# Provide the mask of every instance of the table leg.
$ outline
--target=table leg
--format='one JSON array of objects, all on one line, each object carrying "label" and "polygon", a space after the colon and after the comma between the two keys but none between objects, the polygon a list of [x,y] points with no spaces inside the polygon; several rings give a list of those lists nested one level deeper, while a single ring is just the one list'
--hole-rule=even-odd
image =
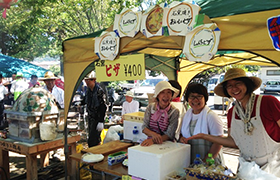
[{"label": "table leg", "polygon": [[[0,167],[4,167],[3,168],[5,172],[5,173],[4,172],[0,174],[1,176],[0,175],[1,178],[0,179],[7,180],[10,179],[9,164],[9,158],[8,151],[1,149],[0,150]],[[5,175],[4,177],[5,174],[6,173],[6,175],[8,179],[6,179]],[[2,176],[3,175],[3,177]]]},{"label": "table leg", "polygon": [[27,180],[38,180],[38,174],[37,169],[38,171],[37,164],[37,155],[26,155],[26,164],[27,176]]},{"label": "table leg", "polygon": [[[70,158],[67,159],[68,165],[68,172],[70,176],[70,180],[71,179],[75,180],[78,179],[79,174],[77,174],[78,169],[79,167],[77,165],[76,161]],[[72,153],[76,153],[76,143],[71,143],[70,145],[69,143],[70,150],[69,155],[74,154]]]},{"label": "table leg", "polygon": [[102,180],[106,180],[106,175],[103,171],[101,172],[102,176]]},{"label": "table leg", "polygon": [[49,159],[50,155],[49,157],[49,152],[45,153],[40,154],[40,167],[43,167],[41,168],[48,166],[49,166]]}]

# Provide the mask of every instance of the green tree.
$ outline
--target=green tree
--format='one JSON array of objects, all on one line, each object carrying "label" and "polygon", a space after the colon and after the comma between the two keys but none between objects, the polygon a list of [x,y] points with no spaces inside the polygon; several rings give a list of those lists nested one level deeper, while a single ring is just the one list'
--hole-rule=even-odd
[{"label": "green tree", "polygon": [[120,12],[125,7],[133,8],[134,7],[138,7],[143,1],[126,0],[117,0],[113,1],[109,0],[47,0],[22,0],[16,5],[10,8],[7,13],[7,19],[0,18],[1,41],[0,46],[2,53],[16,57],[26,59],[31,61],[36,57],[47,55],[51,56],[62,55],[62,44],[63,40],[73,37],[85,35],[107,28],[113,24],[115,14]]},{"label": "green tree", "polygon": [[59,66],[55,65],[52,65],[49,69],[50,71],[54,73],[54,74],[58,76],[59,75],[61,75],[61,71]]}]

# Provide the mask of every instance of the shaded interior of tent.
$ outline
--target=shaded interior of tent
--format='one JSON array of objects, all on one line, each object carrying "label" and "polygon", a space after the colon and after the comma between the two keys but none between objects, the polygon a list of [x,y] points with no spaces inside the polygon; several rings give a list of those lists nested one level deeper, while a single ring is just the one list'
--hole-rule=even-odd
[{"label": "shaded interior of tent", "polygon": [[[223,0],[219,1],[211,0],[197,0],[196,2],[201,8],[200,14],[205,14],[204,21],[216,23],[221,31],[220,42],[218,48],[218,52],[209,62],[192,62],[182,56],[182,51],[184,43],[185,37],[181,36],[157,36],[150,38],[145,37],[140,31],[134,38],[126,37],[120,38],[120,44],[119,55],[127,55],[141,53],[145,54],[145,65],[148,70],[162,71],[169,79],[176,79],[184,89],[189,81],[199,73],[214,67],[221,67],[232,64],[271,66],[280,66],[280,52],[274,49],[272,42],[269,36],[267,25],[267,19],[271,17],[278,16],[280,11],[280,4],[278,0],[269,0],[260,2],[252,0],[243,1],[239,0]],[[67,113],[74,93],[80,83],[86,74],[93,70],[95,61],[99,60],[99,57],[95,54],[94,47],[95,38],[101,34],[103,30],[89,35],[68,39],[63,42],[65,91],[65,113]],[[112,27],[105,30],[112,31]]]}]

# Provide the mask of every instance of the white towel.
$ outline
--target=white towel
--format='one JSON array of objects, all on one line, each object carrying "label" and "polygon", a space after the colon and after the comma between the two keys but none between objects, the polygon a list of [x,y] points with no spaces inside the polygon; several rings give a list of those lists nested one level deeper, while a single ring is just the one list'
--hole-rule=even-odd
[{"label": "white towel", "polygon": [[[202,133],[209,134],[208,125],[207,115],[208,113],[211,109],[207,106],[205,106],[203,110],[200,113],[199,119],[197,121],[194,131],[193,135],[195,135],[199,133]],[[181,133],[183,136],[183,137],[187,138],[191,136],[190,133],[189,126],[192,119],[192,108],[190,108],[186,113],[183,119],[181,131]]]}]

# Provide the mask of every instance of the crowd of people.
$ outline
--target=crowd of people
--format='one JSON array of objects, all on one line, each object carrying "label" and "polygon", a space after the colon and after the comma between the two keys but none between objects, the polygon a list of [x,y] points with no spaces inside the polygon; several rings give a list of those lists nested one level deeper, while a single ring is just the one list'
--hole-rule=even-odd
[{"label": "crowd of people", "polygon": [[[260,78],[246,75],[245,71],[239,68],[231,68],[225,73],[224,80],[215,87],[214,91],[217,95],[229,98],[233,101],[233,106],[227,109],[228,135],[224,137],[222,122],[218,115],[207,106],[208,96],[206,87],[198,83],[190,83],[185,88],[184,97],[190,108],[188,109],[180,100],[182,88],[178,82],[173,80],[167,81],[162,81],[156,84],[153,97],[154,101],[147,106],[145,111],[142,129],[142,132],[149,137],[141,142],[141,146],[150,146],[154,144],[161,144],[166,141],[175,141],[191,145],[191,160],[192,162],[198,153],[204,162],[210,152],[212,154],[216,164],[224,165],[222,146],[237,148],[240,150],[240,158],[246,162],[254,162],[258,165],[266,172],[273,174],[277,177],[280,177],[280,102],[274,96],[268,95],[263,96],[254,94],[254,90],[260,87],[262,82]],[[115,99],[114,95],[115,93],[113,87],[105,90],[100,83],[96,82],[96,75],[93,70],[84,79],[86,90],[82,104],[86,104],[86,109],[88,113],[88,147],[97,146],[101,142],[100,135],[104,127],[104,121],[107,109],[112,112],[113,103]],[[25,89],[41,85],[37,82],[38,76],[32,76],[29,84],[22,80],[22,74],[16,74],[14,82],[12,82],[10,88],[6,88],[0,73],[0,120],[2,126],[4,105],[2,100],[10,94],[13,94],[14,101]],[[56,76],[52,72],[47,72],[44,78],[38,79],[45,83],[44,87],[49,93],[53,94],[60,107],[64,109],[64,91],[55,85]],[[124,95],[126,100],[122,105],[122,110],[121,115],[139,111],[139,103],[134,98],[133,92],[127,91]]]},{"label": "crowd of people", "polygon": [[33,87],[35,84],[40,85],[38,81],[37,82],[38,77],[36,75],[32,75],[31,78],[30,82],[27,82],[24,78],[22,73],[18,72],[19,73],[13,73],[11,77],[11,80],[5,79],[0,73],[0,130],[1,130],[7,127],[7,122],[4,118],[4,112],[5,106],[3,105],[13,105],[13,104],[17,99],[23,91],[33,86],[31,85],[34,83]]}]

